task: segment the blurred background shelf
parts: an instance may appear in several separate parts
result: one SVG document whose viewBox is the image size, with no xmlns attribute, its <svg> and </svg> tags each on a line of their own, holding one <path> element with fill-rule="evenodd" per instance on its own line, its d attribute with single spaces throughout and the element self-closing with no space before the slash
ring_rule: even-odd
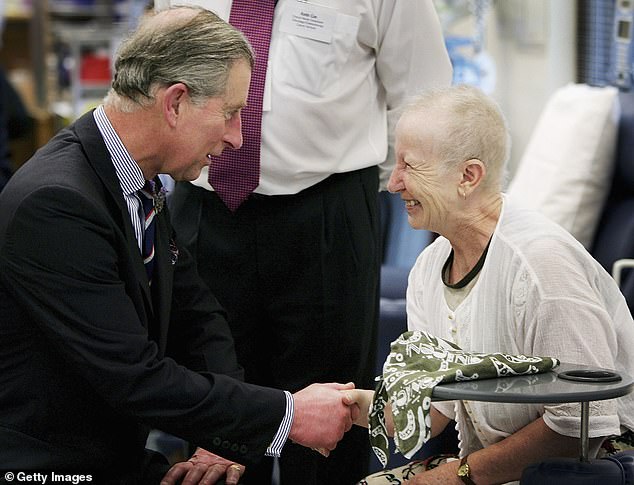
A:
<svg viewBox="0 0 634 485">
<path fill-rule="evenodd" d="M 60 129 L 88 110 L 100 103 L 110 87 L 112 58 L 119 43 L 125 34 L 134 27 L 152 2 L 145 0 L 5 0 L 4 24 L 0 54 L 0 64 L 11 84 L 19 94 L 32 119 L 32 132 L 10 142 L 13 164 L 16 169 Z"/>
</svg>

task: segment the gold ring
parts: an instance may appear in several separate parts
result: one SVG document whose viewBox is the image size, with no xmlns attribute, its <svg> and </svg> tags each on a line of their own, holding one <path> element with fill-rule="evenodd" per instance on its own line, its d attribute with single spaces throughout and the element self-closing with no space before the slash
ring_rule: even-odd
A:
<svg viewBox="0 0 634 485">
<path fill-rule="evenodd" d="M 241 474 L 242 472 L 242 467 L 240 465 L 236 464 L 231 464 L 229 468 L 233 468 L 234 469 L 239 473 Z"/>
</svg>

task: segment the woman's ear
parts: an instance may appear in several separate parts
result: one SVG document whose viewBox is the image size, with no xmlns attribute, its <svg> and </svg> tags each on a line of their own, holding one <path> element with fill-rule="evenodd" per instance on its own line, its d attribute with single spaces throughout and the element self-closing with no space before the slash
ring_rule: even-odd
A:
<svg viewBox="0 0 634 485">
<path fill-rule="evenodd" d="M 462 179 L 460 183 L 460 190 L 465 198 L 482 183 L 486 175 L 486 168 L 483 162 L 479 159 L 473 158 L 463 162 Z"/>
</svg>

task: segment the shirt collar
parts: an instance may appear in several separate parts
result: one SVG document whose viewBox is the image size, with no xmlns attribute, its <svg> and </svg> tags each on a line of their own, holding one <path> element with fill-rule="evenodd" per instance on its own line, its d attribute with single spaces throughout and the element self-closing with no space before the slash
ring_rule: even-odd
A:
<svg viewBox="0 0 634 485">
<path fill-rule="evenodd" d="M 110 155 L 122 190 L 125 196 L 135 193 L 145 185 L 145 180 L 142 171 L 125 147 L 109 120 L 102 105 L 100 105 L 94 110 L 93 114 L 96 124 L 100 131 Z"/>
</svg>

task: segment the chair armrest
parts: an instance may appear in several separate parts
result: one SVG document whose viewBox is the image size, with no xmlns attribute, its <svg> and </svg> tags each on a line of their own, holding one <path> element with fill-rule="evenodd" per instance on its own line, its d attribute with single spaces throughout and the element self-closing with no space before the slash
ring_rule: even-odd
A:
<svg viewBox="0 0 634 485">
<path fill-rule="evenodd" d="M 614 262 L 612 269 L 612 276 L 615 281 L 620 289 L 621 283 L 621 274 L 623 269 L 628 268 L 634 268 L 634 259 L 619 259 Z"/>
</svg>

